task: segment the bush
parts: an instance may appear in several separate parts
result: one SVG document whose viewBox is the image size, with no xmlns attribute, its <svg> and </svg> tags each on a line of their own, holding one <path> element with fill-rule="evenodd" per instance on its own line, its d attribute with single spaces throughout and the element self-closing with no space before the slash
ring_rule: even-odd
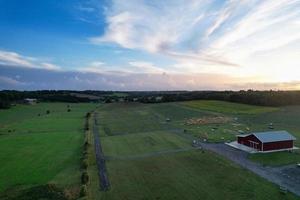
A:
<svg viewBox="0 0 300 200">
<path fill-rule="evenodd" d="M 89 176 L 87 172 L 85 170 L 82 174 L 81 179 L 81 183 L 83 184 L 87 184 L 89 181 Z"/>
<path fill-rule="evenodd" d="M 87 150 L 89 146 L 89 142 L 87 141 L 85 141 L 84 146 L 84 150 Z"/>
<path fill-rule="evenodd" d="M 89 125 L 88 121 L 86 121 L 85 126 L 85 130 L 88 131 L 89 131 Z"/>
<path fill-rule="evenodd" d="M 83 169 L 87 169 L 88 167 L 88 160 L 87 159 L 83 159 L 82 163 L 82 167 Z"/>
<path fill-rule="evenodd" d="M 47 109 L 46 114 L 50 114 L 50 110 L 48 110 Z"/>
<path fill-rule="evenodd" d="M 71 112 L 71 111 L 70 107 L 67 111 L 67 112 Z"/>
<path fill-rule="evenodd" d="M 60 188 L 53 184 L 48 184 L 44 185 L 40 185 L 27 188 L 21 189 L 16 192 L 13 190 L 5 194 L 4 199 L 8 200 L 35 200 L 39 199 L 39 200 L 43 199 L 52 200 L 67 200 L 67 198 L 64 193 L 64 191 Z M 3 199 L 3 197 L 1 194 L 0 199 Z"/>
<path fill-rule="evenodd" d="M 85 122 L 85 130 L 88 131 L 89 129 L 89 119 L 87 118 Z"/>
<path fill-rule="evenodd" d="M 82 185 L 80 191 L 80 197 L 83 197 L 87 196 L 87 186 L 86 185 Z"/>
<path fill-rule="evenodd" d="M 92 113 L 88 112 L 86 114 L 86 118 L 90 118 L 91 114 Z"/>
</svg>

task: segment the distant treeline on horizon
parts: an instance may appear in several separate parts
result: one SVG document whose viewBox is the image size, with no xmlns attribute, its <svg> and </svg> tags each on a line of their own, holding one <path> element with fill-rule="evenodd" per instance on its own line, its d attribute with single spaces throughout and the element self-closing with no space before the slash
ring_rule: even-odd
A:
<svg viewBox="0 0 300 200">
<path fill-rule="evenodd" d="M 133 91 L 129 92 L 119 91 L 96 91 L 90 90 L 82 91 L 60 90 L 51 90 L 29 91 L 3 90 L 0 93 L 0 108 L 10 108 L 12 104 L 22 103 L 27 98 L 32 98 L 36 99 L 40 102 L 67 102 L 71 103 L 88 102 L 100 102 L 104 103 L 119 102 L 131 102 L 152 103 L 173 102 L 178 101 L 201 100 L 218 100 L 255 105 L 270 106 L 300 105 L 300 91 L 276 91 L 272 90 L 266 91 L 246 90 L 236 91 Z"/>
</svg>

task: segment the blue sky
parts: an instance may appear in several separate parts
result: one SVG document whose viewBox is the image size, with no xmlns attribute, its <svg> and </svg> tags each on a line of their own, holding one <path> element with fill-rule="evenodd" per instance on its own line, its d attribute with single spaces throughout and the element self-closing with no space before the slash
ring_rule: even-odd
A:
<svg viewBox="0 0 300 200">
<path fill-rule="evenodd" d="M 67 89 L 132 90 L 205 90 L 214 89 L 218 90 L 229 89 L 300 89 L 300 0 L 250 0 L 246 1 L 234 0 L 192 0 L 188 1 L 180 0 L 129 0 L 27 0 L 0 0 L 0 89 L 18 89 L 22 90 L 47 89 Z"/>
</svg>

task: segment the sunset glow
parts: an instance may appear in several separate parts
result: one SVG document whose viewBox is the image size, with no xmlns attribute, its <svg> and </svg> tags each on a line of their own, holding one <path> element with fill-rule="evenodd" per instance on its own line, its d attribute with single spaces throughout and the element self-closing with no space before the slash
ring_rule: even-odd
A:
<svg viewBox="0 0 300 200">
<path fill-rule="evenodd" d="M 90 89 L 113 90 L 191 90 L 230 89 L 234 90 L 245 89 L 300 89 L 300 0 L 251 0 L 247 1 L 235 0 L 222 1 L 214 0 L 192 0 L 187 2 L 183 0 L 151 1 L 132 0 L 128 1 L 118 0 L 105 1 L 101 0 L 76 1 L 60 3 L 52 1 L 22 1 L 10 0 L 0 4 L 0 89 Z"/>
</svg>

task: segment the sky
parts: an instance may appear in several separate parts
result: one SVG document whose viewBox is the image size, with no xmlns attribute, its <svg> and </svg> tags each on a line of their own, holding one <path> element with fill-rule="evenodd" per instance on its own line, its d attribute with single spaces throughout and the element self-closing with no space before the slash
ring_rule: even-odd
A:
<svg viewBox="0 0 300 200">
<path fill-rule="evenodd" d="M 120 90 L 124 91 L 143 90 L 238 90 L 247 89 L 270 90 L 300 90 L 300 0 L 145 0 L 25 0 L 0 0 L 0 89 L 33 90 L 53 89 L 88 90 Z"/>
</svg>

